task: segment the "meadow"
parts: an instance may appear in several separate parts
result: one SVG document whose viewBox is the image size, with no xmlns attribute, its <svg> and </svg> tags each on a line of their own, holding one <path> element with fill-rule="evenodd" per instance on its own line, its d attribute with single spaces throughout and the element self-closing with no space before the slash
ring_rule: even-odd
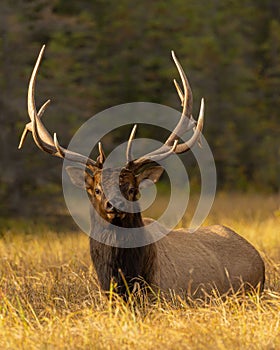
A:
<svg viewBox="0 0 280 350">
<path fill-rule="evenodd" d="M 162 349 L 280 349 L 280 217 L 279 196 L 228 194 L 221 193 L 217 197 L 210 214 L 204 225 L 219 223 L 227 225 L 241 234 L 257 247 L 265 261 L 266 267 L 266 281 L 264 293 L 260 296 L 253 293 L 246 296 L 231 296 L 222 301 L 219 297 L 213 298 L 206 303 L 198 302 L 189 303 L 175 296 L 168 300 L 158 297 L 152 301 L 145 298 L 132 298 L 127 304 L 112 293 L 107 297 L 100 291 L 90 260 L 88 245 L 88 238 L 84 233 L 69 229 L 51 228 L 45 223 L 23 220 L 7 219 L 0 221 L 0 349 Z M 183 220 L 183 225 L 189 220 L 188 213 Z M 152 214 L 157 215 L 156 210 L 152 209 Z"/>
</svg>

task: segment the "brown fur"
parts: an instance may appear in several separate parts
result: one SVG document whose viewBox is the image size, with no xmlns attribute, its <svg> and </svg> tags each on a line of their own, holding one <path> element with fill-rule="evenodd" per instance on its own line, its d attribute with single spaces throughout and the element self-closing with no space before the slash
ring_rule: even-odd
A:
<svg viewBox="0 0 280 350">
<path fill-rule="evenodd" d="M 155 243 L 157 252 L 158 270 L 158 274 L 155 279 L 154 283 L 164 290 L 172 289 L 178 292 L 187 291 L 190 295 L 201 296 L 204 292 L 211 293 L 213 286 L 220 295 L 229 291 L 236 292 L 241 288 L 247 289 L 250 287 L 263 289 L 264 281 L 264 264 L 259 254 L 254 247 L 238 234 L 226 227 L 218 225 L 216 225 L 198 229 L 194 234 L 183 230 L 175 230 L 171 232 L 163 239 Z"/>
<path fill-rule="evenodd" d="M 106 170 L 96 169 L 90 174 L 85 174 L 86 189 L 93 206 L 98 214 L 91 213 L 92 227 L 100 236 L 96 238 L 96 233 L 90 239 L 90 253 L 101 287 L 105 290 L 109 290 L 111 281 L 116 282 L 119 294 L 126 295 L 127 285 L 131 290 L 135 281 L 140 278 L 153 287 L 166 292 L 171 290 L 177 293 L 187 294 L 196 297 L 202 297 L 206 293 L 210 293 L 215 289 L 218 294 L 222 295 L 228 292 L 236 292 L 241 289 L 258 288 L 263 291 L 265 270 L 263 261 L 256 249 L 242 237 L 227 227 L 218 225 L 200 228 L 196 232 L 191 233 L 184 229 L 174 230 L 155 243 L 135 248 L 117 248 L 109 245 L 111 236 L 118 237 L 118 227 L 132 228 L 137 227 L 143 227 L 143 240 L 149 235 L 157 233 L 151 233 L 145 229 L 145 225 L 152 223 L 152 219 L 142 219 L 141 213 L 129 213 L 118 211 L 113 215 L 106 210 L 105 206 L 107 199 L 104 194 L 102 186 L 112 187 L 117 177 L 122 195 L 133 203 L 138 195 L 139 182 L 145 179 L 145 174 L 139 178 L 132 172 L 125 169 Z M 114 228 L 100 220 L 100 216 L 109 223 L 114 224 Z M 109 193 L 112 201 L 116 199 L 114 191 Z M 158 225 L 157 230 L 164 232 L 164 228 Z M 112 176 L 120 171 L 120 177 Z M 105 239 L 106 244 L 100 242 L 100 238 Z M 97 187 L 98 194 L 94 193 Z"/>
</svg>

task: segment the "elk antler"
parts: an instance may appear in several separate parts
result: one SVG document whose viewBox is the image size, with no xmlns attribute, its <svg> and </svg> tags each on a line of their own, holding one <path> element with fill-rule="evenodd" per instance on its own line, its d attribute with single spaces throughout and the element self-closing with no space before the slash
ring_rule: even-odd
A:
<svg viewBox="0 0 280 350">
<path fill-rule="evenodd" d="M 160 148 L 132 161 L 131 145 L 135 134 L 136 127 L 134 126 L 130 136 L 127 148 L 127 167 L 129 168 L 138 169 L 144 165 L 162 160 L 174 153 L 179 154 L 186 152 L 193 146 L 200 137 L 203 126 L 204 110 L 204 100 L 202 97 L 198 121 L 196 122 L 192 116 L 192 106 L 193 102 L 192 93 L 189 83 L 181 65 L 178 60 L 173 51 L 172 52 L 172 57 L 178 70 L 183 86 L 183 93 L 175 78 L 174 83 L 182 104 L 183 108 L 180 120 L 170 135 L 165 142 Z M 194 128 L 194 133 L 190 139 L 184 143 L 178 144 L 178 140 L 188 131 Z"/>
<path fill-rule="evenodd" d="M 69 150 L 62 147 L 59 143 L 55 132 L 53 139 L 47 130 L 41 120 L 43 114 L 46 108 L 49 104 L 50 100 L 46 101 L 37 113 L 35 102 L 35 84 L 39 66 L 45 49 L 45 45 L 43 45 L 38 57 L 31 76 L 28 89 L 28 96 L 27 100 L 28 110 L 28 114 L 31 121 L 27 123 L 22 134 L 18 149 L 21 148 L 29 130 L 31 132 L 35 143 L 41 150 L 55 156 L 66 159 L 73 162 L 77 162 L 84 165 L 101 166 L 104 159 L 104 155 L 101 146 L 99 147 L 100 153 L 98 162 L 96 162 L 90 158 L 78 153 Z"/>
<path fill-rule="evenodd" d="M 165 142 L 160 148 L 137 159 L 133 160 L 132 153 L 132 144 L 136 130 L 136 124 L 133 128 L 129 139 L 126 153 L 127 161 L 126 167 L 134 170 L 138 170 L 144 165 L 162 160 L 174 153 L 178 154 L 186 152 L 192 147 L 199 138 L 203 127 L 204 107 L 204 99 L 201 100 L 201 104 L 199 116 L 197 123 L 192 116 L 192 92 L 185 74 L 173 51 L 172 52 L 172 57 L 178 70 L 183 86 L 183 92 L 175 79 L 174 83 L 182 104 L 183 108 L 180 120 L 170 135 Z M 35 83 L 40 63 L 45 49 L 45 45 L 43 45 L 36 62 L 29 82 L 27 103 L 28 107 L 28 114 L 30 118 L 30 122 L 26 124 L 18 147 L 21 148 L 28 132 L 31 132 L 35 143 L 41 150 L 55 156 L 89 166 L 89 165 L 101 168 L 105 160 L 105 156 L 100 142 L 99 145 L 99 155 L 96 161 L 81 154 L 66 149 L 59 144 L 56 133 L 52 137 L 44 125 L 41 119 L 46 109 L 50 102 L 48 99 L 37 112 L 35 101 Z M 194 133 L 190 139 L 184 143 L 178 144 L 179 140 L 185 133 L 194 128 Z"/>
</svg>

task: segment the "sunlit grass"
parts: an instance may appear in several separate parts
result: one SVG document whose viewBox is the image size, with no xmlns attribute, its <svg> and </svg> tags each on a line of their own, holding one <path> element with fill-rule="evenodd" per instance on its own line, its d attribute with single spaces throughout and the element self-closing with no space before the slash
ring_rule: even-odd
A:
<svg viewBox="0 0 280 350">
<path fill-rule="evenodd" d="M 82 233 L 57 231 L 44 225 L 12 221 L 2 224 L 0 244 L 0 349 L 96 349 L 141 348 L 154 349 L 162 348 L 177 349 L 280 349 L 280 235 L 279 198 L 253 195 L 226 195 L 220 194 L 217 198 L 206 224 L 223 223 L 238 231 L 259 249 L 266 262 L 267 278 L 265 291 L 261 297 L 253 294 L 242 298 L 234 296 L 222 301 L 218 298 L 210 300 L 208 304 L 195 303 L 189 304 L 177 297 L 167 300 L 156 298 L 152 300 L 135 298 L 126 303 L 113 294 L 108 298 L 99 290 L 97 280 L 91 265 L 88 246 L 88 237 Z M 178 226 L 187 224 L 191 218 L 187 214 Z M 155 210 L 152 214 L 157 215 Z"/>
</svg>

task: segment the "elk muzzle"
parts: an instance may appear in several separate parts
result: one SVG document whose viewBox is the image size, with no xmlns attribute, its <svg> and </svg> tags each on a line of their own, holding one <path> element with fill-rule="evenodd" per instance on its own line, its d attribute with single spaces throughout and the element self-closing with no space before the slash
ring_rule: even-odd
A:
<svg viewBox="0 0 280 350">
<path fill-rule="evenodd" d="M 115 218 L 115 217 L 124 218 L 126 214 L 125 210 L 126 206 L 124 202 L 121 198 L 113 198 L 109 200 L 105 200 L 104 207 L 107 217 L 111 220 Z"/>
</svg>

